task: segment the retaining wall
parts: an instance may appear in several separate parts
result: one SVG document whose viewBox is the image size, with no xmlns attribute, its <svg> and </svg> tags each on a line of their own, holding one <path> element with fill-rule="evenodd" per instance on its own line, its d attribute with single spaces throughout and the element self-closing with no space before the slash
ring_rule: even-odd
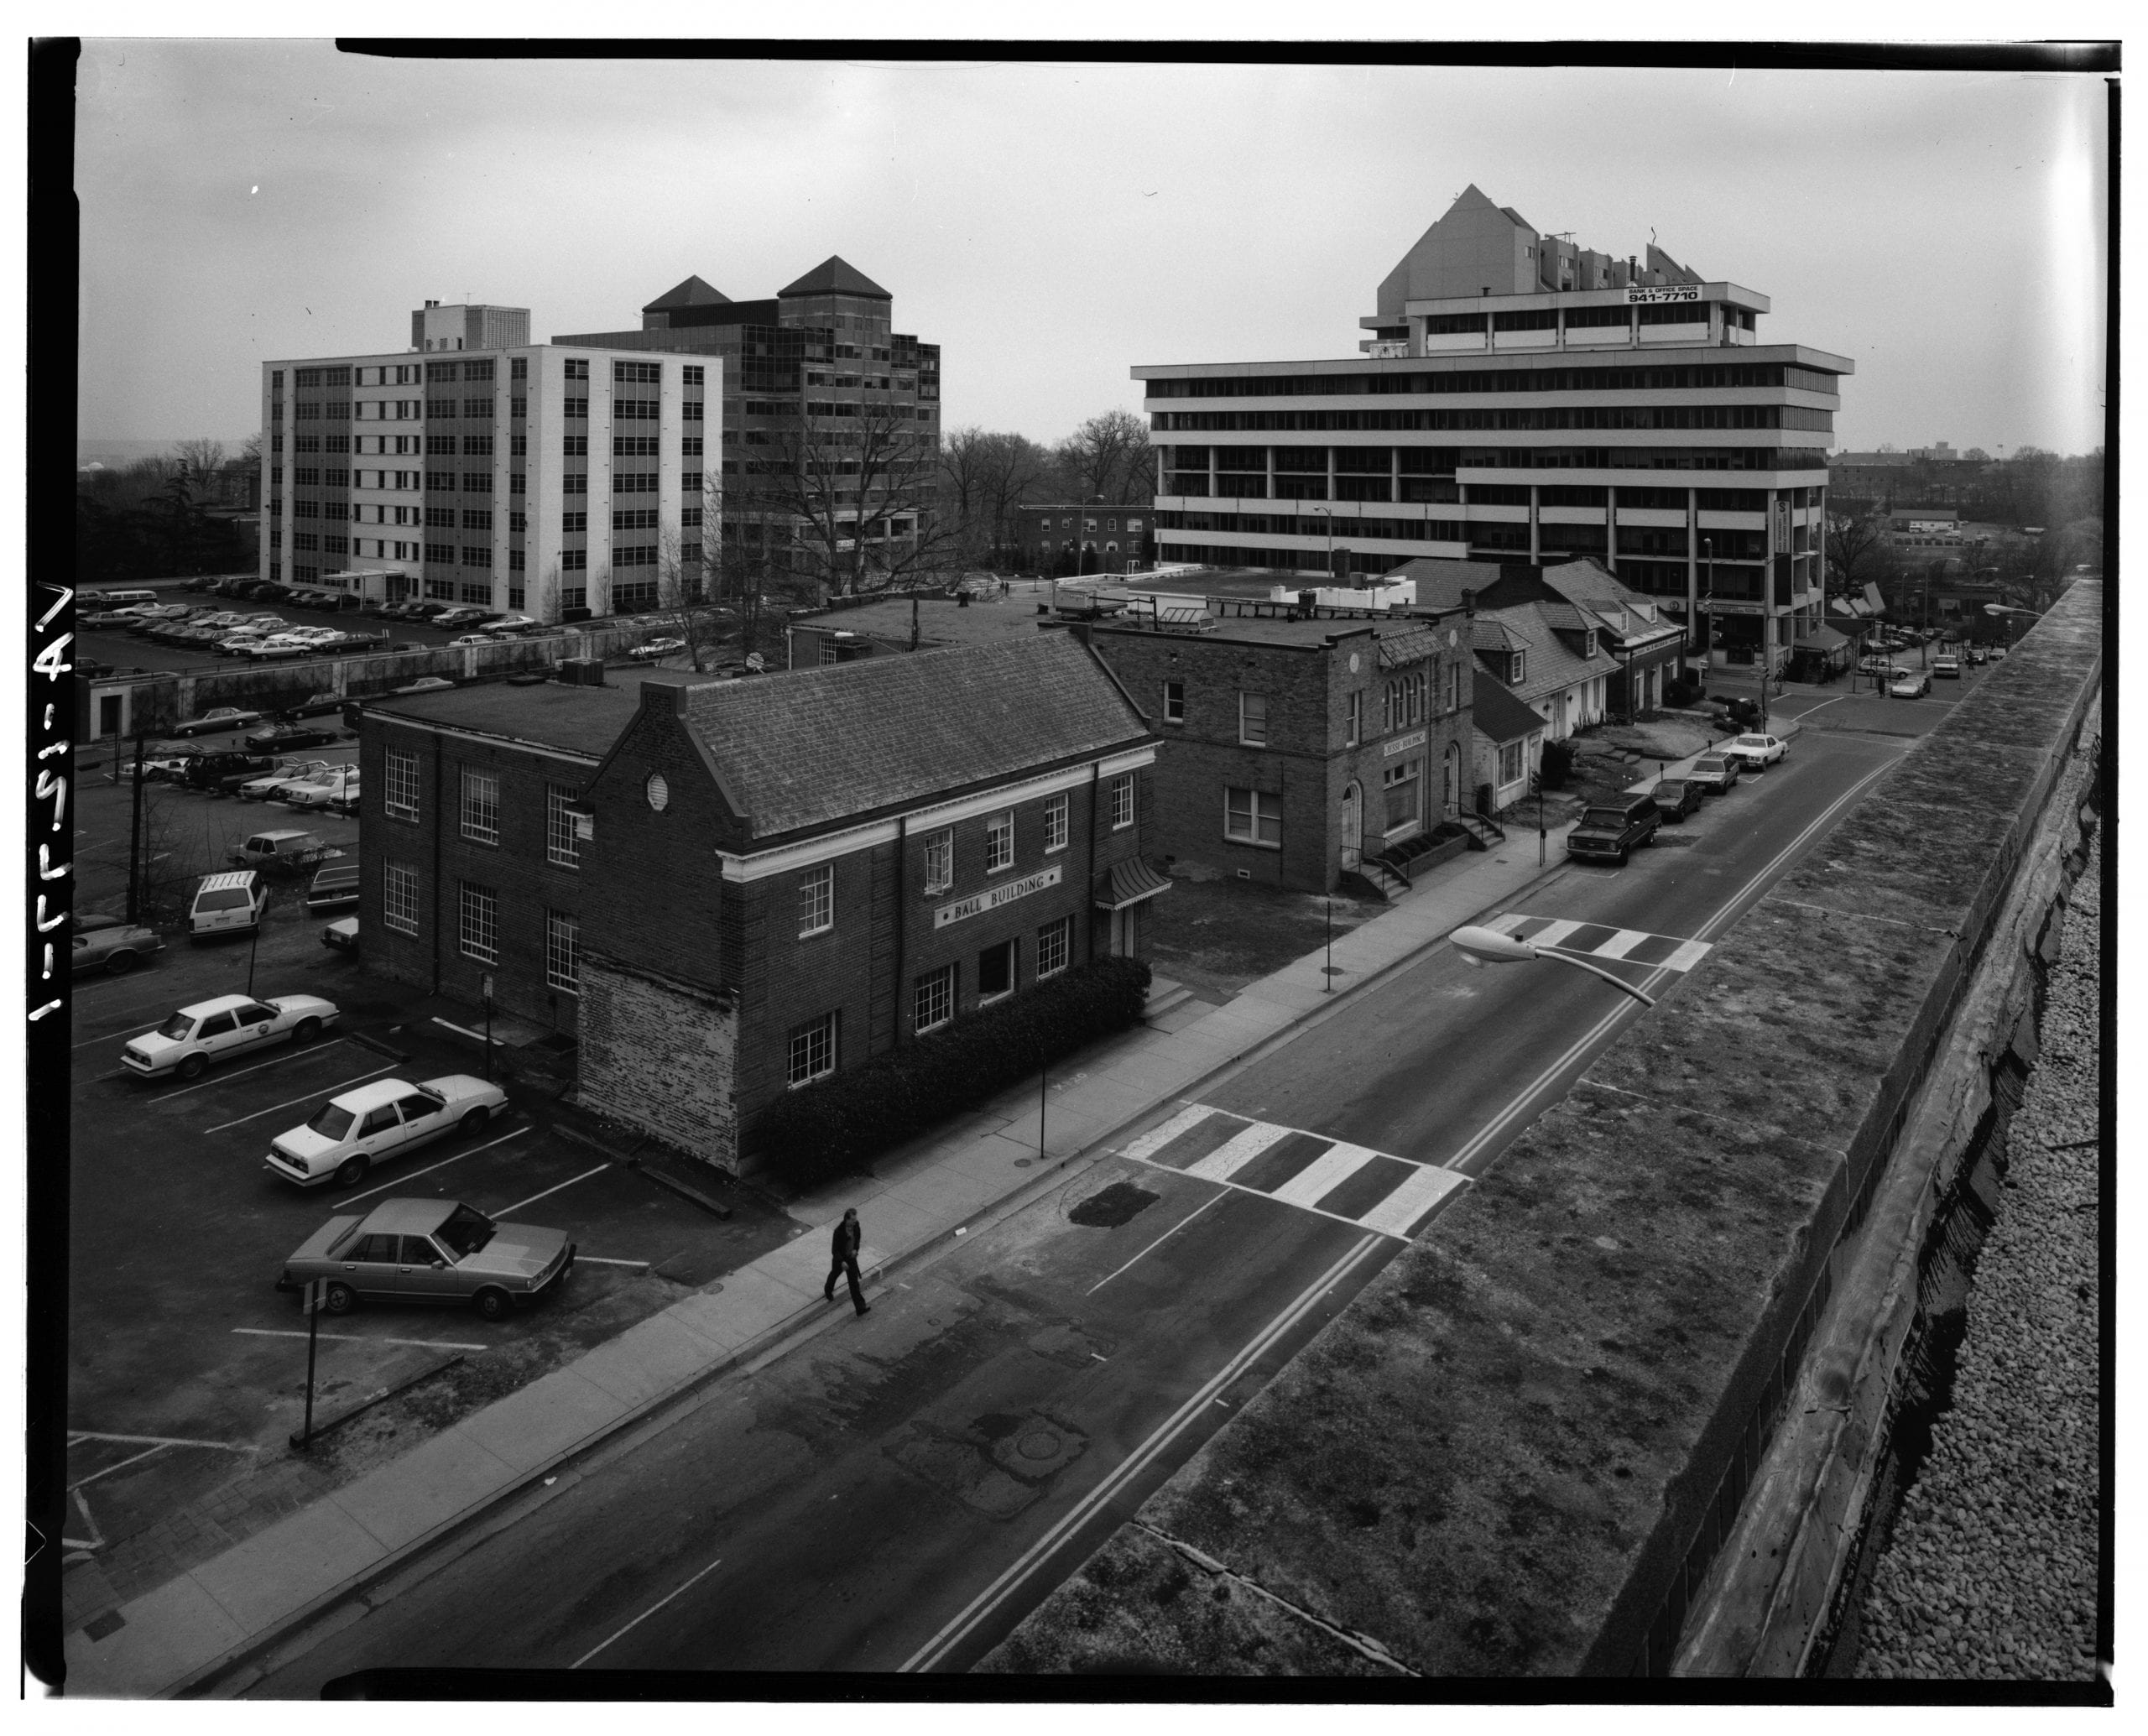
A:
<svg viewBox="0 0 2148 1736">
<path fill-rule="evenodd" d="M 1965 988 L 2074 764 L 2101 673 L 2102 586 L 2081 583 L 1858 804 L 1661 1006 L 1638 1020 L 1418 1243 L 1394 1259 L 1311 1344 L 982 1663 L 986 1671 L 1181 1670 L 1212 1675 L 1359 1670 L 1386 1676 L 1664 1674 L 1798 1384 L 1815 1326 L 1854 1260 L 1916 1092 L 1945 1045 Z"/>
</svg>

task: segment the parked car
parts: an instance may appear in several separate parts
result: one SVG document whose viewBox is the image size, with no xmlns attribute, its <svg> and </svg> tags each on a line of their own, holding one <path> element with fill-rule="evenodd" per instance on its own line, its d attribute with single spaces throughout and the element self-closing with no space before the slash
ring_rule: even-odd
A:
<svg viewBox="0 0 2148 1736">
<path fill-rule="evenodd" d="M 333 950 L 357 952 L 359 946 L 359 918 L 354 915 L 326 924 L 321 931 L 321 942 Z"/>
<path fill-rule="evenodd" d="M 1929 693 L 1932 688 L 1929 674 L 1919 672 L 1906 672 L 1890 684 L 1888 691 L 1891 696 L 1898 698 L 1916 698 Z"/>
<path fill-rule="evenodd" d="M 246 654 L 250 648 L 263 642 L 267 635 L 261 629 L 241 628 L 216 642 L 213 648 L 218 654 L 234 657 Z"/>
<path fill-rule="evenodd" d="M 508 1103 L 500 1086 L 467 1074 L 453 1074 L 417 1083 L 388 1078 L 358 1085 L 328 1100 L 304 1125 L 287 1130 L 271 1141 L 267 1162 L 270 1172 L 301 1186 L 354 1185 L 376 1164 L 408 1153 L 452 1129 L 474 1134 Z"/>
<path fill-rule="evenodd" d="M 325 867 L 316 871 L 305 897 L 308 911 L 320 911 L 356 904 L 359 897 L 359 866 L 355 863 L 344 863 Z"/>
<path fill-rule="evenodd" d="M 116 975 L 129 972 L 142 957 L 162 950 L 162 937 L 152 928 L 108 919 L 108 925 L 78 927 L 70 937 L 70 973 L 78 976 L 100 971 Z"/>
<path fill-rule="evenodd" d="M 631 649 L 627 654 L 634 659 L 654 660 L 686 649 L 686 643 L 683 639 L 674 637 L 660 637 L 646 641 Z"/>
<path fill-rule="evenodd" d="M 144 781 L 178 781 L 183 779 L 188 767 L 201 751 L 190 743 L 164 743 L 146 745 L 141 759 Z"/>
<path fill-rule="evenodd" d="M 434 625 L 445 628 L 473 624 L 484 617 L 487 612 L 475 606 L 456 606 L 445 608 L 431 618 Z"/>
<path fill-rule="evenodd" d="M 533 618 L 520 613 L 508 613 L 487 624 L 486 632 L 496 635 L 521 633 L 534 629 L 541 624 Z"/>
<path fill-rule="evenodd" d="M 1686 774 L 1686 782 L 1697 785 L 1709 794 L 1723 794 L 1734 786 L 1739 776 L 1740 764 L 1737 758 L 1719 753 L 1701 755 Z"/>
<path fill-rule="evenodd" d="M 1659 779 L 1649 792 L 1661 818 L 1667 823 L 1681 823 L 1688 816 L 1700 808 L 1705 797 L 1705 789 L 1688 779 L 1664 778 Z"/>
<path fill-rule="evenodd" d="M 256 833 L 230 850 L 228 859 L 237 868 L 290 871 L 308 869 L 345 854 L 313 832 L 288 829 L 279 829 Z"/>
<path fill-rule="evenodd" d="M 1770 733 L 1748 732 L 1720 745 L 1718 751 L 1726 756 L 1738 759 L 1744 770 L 1759 769 L 1778 762 L 1786 755 L 1789 745 L 1787 740 Z"/>
<path fill-rule="evenodd" d="M 286 633 L 279 633 L 254 641 L 244 647 L 242 654 L 257 660 L 301 657 L 311 654 L 316 648 L 311 640 L 295 637 Z"/>
<path fill-rule="evenodd" d="M 293 704 L 276 710 L 273 715 L 279 722 L 297 720 L 314 716 L 340 715 L 345 701 L 344 696 L 331 691 L 324 690 L 315 692 Z"/>
<path fill-rule="evenodd" d="M 488 1322 L 503 1318 L 517 1306 L 535 1300 L 570 1276 L 576 1249 L 564 1232 L 493 1220 L 465 1203 L 440 1199 L 389 1199 L 361 1217 L 356 1213 L 334 1216 L 287 1261 L 275 1288 L 280 1292 L 299 1291 L 315 1279 L 326 1280 L 323 1299 L 327 1312 L 346 1314 L 361 1301 L 471 1306 Z"/>
<path fill-rule="evenodd" d="M 292 808 L 329 808 L 358 782 L 358 767 L 352 765 L 285 785 L 276 798 Z"/>
<path fill-rule="evenodd" d="M 278 1042 L 306 1043 L 340 1019 L 336 1004 L 315 995 L 299 994 L 257 1000 L 245 994 L 229 994 L 179 1009 L 152 1032 L 132 1038 L 122 1051 L 122 1063 L 139 1077 L 158 1077 L 174 1073 L 185 1079 L 198 1077 L 211 1062 Z"/>
<path fill-rule="evenodd" d="M 329 811 L 341 815 L 349 816 L 357 813 L 362 797 L 362 779 L 354 768 L 352 774 L 326 798 L 325 805 Z"/>
<path fill-rule="evenodd" d="M 253 870 L 246 870 L 205 875 L 196 888 L 189 914 L 190 937 L 196 942 L 211 935 L 251 931 L 257 929 L 268 898 L 267 889 Z"/>
<path fill-rule="evenodd" d="M 335 769 L 334 763 L 317 759 L 301 762 L 286 758 L 258 777 L 247 779 L 238 785 L 236 793 L 246 800 L 274 800 L 284 785 Z"/>
<path fill-rule="evenodd" d="M 1933 658 L 1929 672 L 1934 678 L 1959 680 L 1962 674 L 1962 665 L 1958 658 L 1951 656 L 1941 656 Z"/>
<path fill-rule="evenodd" d="M 1582 859 L 1612 860 L 1623 867 L 1634 848 L 1652 842 L 1661 820 L 1652 797 L 1644 795 L 1623 796 L 1590 804 L 1570 830 L 1567 842 L 1567 855 Z"/>
<path fill-rule="evenodd" d="M 451 688 L 456 685 L 451 680 L 436 676 L 425 676 L 410 683 L 389 690 L 393 694 L 402 695 Z"/>
<path fill-rule="evenodd" d="M 259 753 L 282 753 L 331 745 L 343 738 L 341 730 L 325 723 L 277 723 L 251 733 L 244 738 L 245 745 Z"/>
<path fill-rule="evenodd" d="M 496 642 L 489 636 L 482 633 L 470 633 L 456 637 L 446 643 L 450 648 L 454 648 L 488 645 Z"/>
<path fill-rule="evenodd" d="M 237 785 L 270 771 L 276 764 L 271 758 L 232 750 L 199 753 L 188 759 L 180 780 L 190 787 L 222 795 L 232 793 Z"/>
<path fill-rule="evenodd" d="M 175 726 L 172 733 L 181 737 L 237 728 L 260 722 L 262 715 L 257 712 L 227 706 L 212 708 L 193 719 Z"/>
<path fill-rule="evenodd" d="M 1970 663 L 1980 666 L 1987 665 L 1989 660 L 1989 653 L 1984 646 L 1973 645 L 1968 648 L 1968 657 Z"/>
</svg>

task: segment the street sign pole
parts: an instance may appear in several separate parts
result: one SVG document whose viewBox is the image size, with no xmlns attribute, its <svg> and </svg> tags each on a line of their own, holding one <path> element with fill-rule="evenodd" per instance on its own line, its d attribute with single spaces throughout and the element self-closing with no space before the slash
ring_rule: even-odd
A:
<svg viewBox="0 0 2148 1736">
<path fill-rule="evenodd" d="M 492 1032 L 493 981 L 492 973 L 482 974 L 482 988 L 485 1015 L 485 1068 L 484 1077 L 489 1082 L 493 1077 L 493 1035 Z"/>
<path fill-rule="evenodd" d="M 300 1432 L 290 1437 L 291 1445 L 299 1451 L 309 1450 L 315 1379 L 318 1324 L 319 1316 L 325 1301 L 326 1280 L 316 1279 L 307 1281 L 303 1294 L 303 1306 L 309 1321 L 307 1371 L 305 1389 L 304 1424 Z"/>
</svg>

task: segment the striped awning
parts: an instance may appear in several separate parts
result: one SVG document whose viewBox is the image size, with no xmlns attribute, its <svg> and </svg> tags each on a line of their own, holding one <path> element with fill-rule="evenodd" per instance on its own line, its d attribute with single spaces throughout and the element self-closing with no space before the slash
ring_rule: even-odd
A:
<svg viewBox="0 0 2148 1736">
<path fill-rule="evenodd" d="M 1152 897 L 1170 889 L 1170 878 L 1137 858 L 1118 863 L 1097 875 L 1092 893 L 1096 907 L 1116 911 Z"/>
</svg>

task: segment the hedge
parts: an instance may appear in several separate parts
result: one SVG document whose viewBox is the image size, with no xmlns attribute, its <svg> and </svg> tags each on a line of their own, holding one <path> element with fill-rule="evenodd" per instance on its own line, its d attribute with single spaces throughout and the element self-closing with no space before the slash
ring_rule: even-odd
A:
<svg viewBox="0 0 2148 1736">
<path fill-rule="evenodd" d="M 1572 747 L 1564 741 L 1551 741 L 1545 743 L 1542 751 L 1540 769 L 1542 785 L 1548 790 L 1557 790 L 1564 787 L 1572 774 L 1574 755 Z"/>
<path fill-rule="evenodd" d="M 1066 1055 L 1141 1021 L 1150 979 L 1150 967 L 1137 958 L 1113 957 L 1078 967 L 854 1068 L 787 1092 L 763 1112 L 754 1124 L 753 1145 L 777 1177 L 801 1186 L 861 1169 L 877 1154 L 926 1131 Z"/>
</svg>

